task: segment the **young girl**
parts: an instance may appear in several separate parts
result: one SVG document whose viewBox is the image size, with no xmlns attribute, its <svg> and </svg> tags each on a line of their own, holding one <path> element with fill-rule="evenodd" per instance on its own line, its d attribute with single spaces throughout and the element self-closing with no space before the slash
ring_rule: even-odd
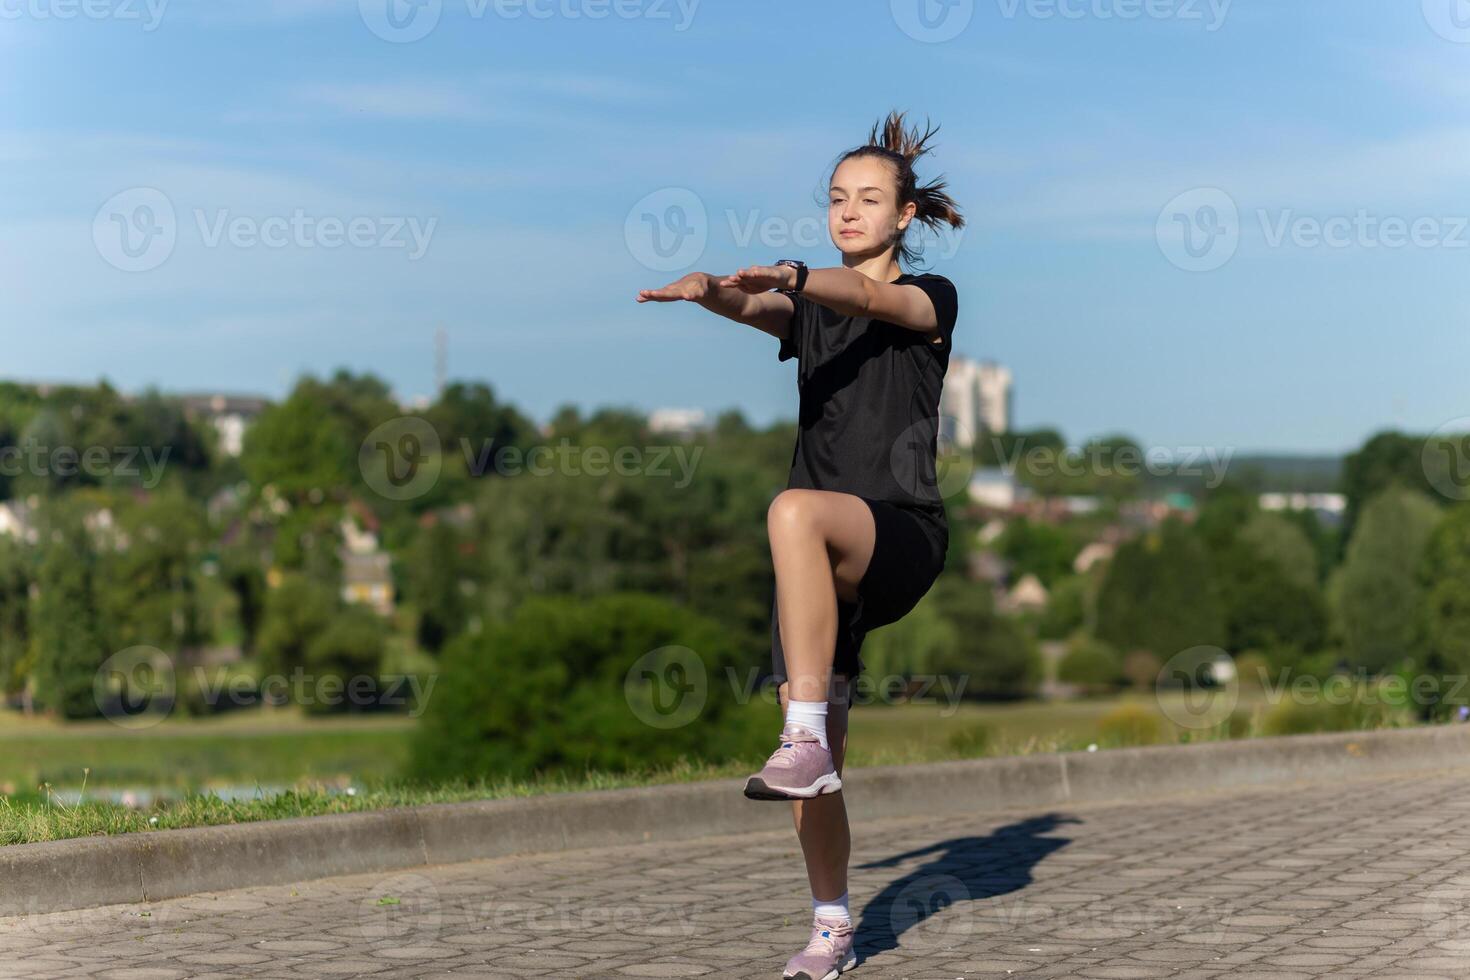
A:
<svg viewBox="0 0 1470 980">
<path fill-rule="evenodd" d="M 767 523 L 776 581 L 772 612 L 772 663 L 784 717 L 779 746 L 744 788 L 749 799 L 790 799 L 813 893 L 812 940 L 786 964 L 784 977 L 829 980 L 856 965 L 847 891 L 850 834 L 840 786 L 853 681 L 863 670 L 859 650 L 869 630 L 898 621 L 925 595 L 944 565 L 949 531 L 935 475 L 939 400 L 957 314 L 956 288 L 943 276 L 903 272 L 919 255 L 907 235 L 913 224 L 961 228 L 964 220 L 941 179 L 919 186 L 913 168 L 937 129 L 907 130 L 901 113 L 891 113 L 864 144 L 842 155 L 830 176 L 828 230 L 843 259 L 840 267 L 810 269 L 794 260 L 746 268 L 723 278 L 696 271 L 661 289 L 640 291 L 638 302 L 685 300 L 779 338 L 778 360 L 798 359 L 799 429 L 787 486 L 770 504 Z"/>
</svg>

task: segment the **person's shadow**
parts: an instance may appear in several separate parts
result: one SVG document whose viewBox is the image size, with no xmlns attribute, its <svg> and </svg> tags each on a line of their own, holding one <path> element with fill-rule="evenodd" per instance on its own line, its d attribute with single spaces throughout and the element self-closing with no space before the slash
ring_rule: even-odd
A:
<svg viewBox="0 0 1470 980">
<path fill-rule="evenodd" d="M 876 954 L 897 947 L 899 936 L 950 905 L 1015 892 L 1032 882 L 1032 869 L 1046 856 L 1072 842 L 1068 837 L 1042 837 L 1064 823 L 1081 823 L 1077 818 L 1054 813 L 1026 819 L 1000 828 L 986 836 L 957 837 L 856 867 L 863 869 L 893 867 L 900 862 L 933 854 L 930 860 L 893 881 L 865 905 L 855 932 L 855 948 L 860 962 Z"/>
</svg>

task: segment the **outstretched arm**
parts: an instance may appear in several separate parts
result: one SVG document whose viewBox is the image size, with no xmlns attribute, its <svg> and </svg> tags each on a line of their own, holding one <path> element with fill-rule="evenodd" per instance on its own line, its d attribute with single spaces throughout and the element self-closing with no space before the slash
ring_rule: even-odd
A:
<svg viewBox="0 0 1470 980">
<path fill-rule="evenodd" d="M 795 305 L 789 297 L 777 292 L 762 291 L 753 293 L 734 285 L 725 285 L 717 277 L 701 272 L 693 272 L 662 288 L 639 290 L 637 302 L 661 302 L 690 301 L 724 317 L 752 326 L 780 339 L 786 339 Z"/>
<path fill-rule="evenodd" d="M 932 333 L 936 341 L 940 340 L 937 315 L 932 301 L 924 290 L 911 284 L 900 285 L 878 281 L 854 269 L 843 267 L 810 269 L 802 294 L 811 301 L 846 316 L 869 317 L 923 333 Z M 751 266 L 719 281 L 721 286 L 728 286 L 751 292 L 795 288 L 796 270 L 786 266 Z"/>
</svg>

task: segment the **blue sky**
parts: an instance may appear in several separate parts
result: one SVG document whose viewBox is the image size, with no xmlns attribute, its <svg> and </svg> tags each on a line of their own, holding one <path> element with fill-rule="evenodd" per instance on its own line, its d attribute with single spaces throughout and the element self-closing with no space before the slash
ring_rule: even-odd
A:
<svg viewBox="0 0 1470 980">
<path fill-rule="evenodd" d="M 830 163 L 891 106 L 940 122 L 939 149 L 920 176 L 944 173 L 972 224 L 959 236 L 929 243 L 930 268 L 954 279 L 961 295 L 956 351 L 1006 363 L 1015 374 L 1017 424 L 1058 426 L 1072 440 L 1123 431 L 1151 446 L 1343 451 L 1384 426 L 1429 431 L 1470 413 L 1464 381 L 1470 338 L 1470 25 L 1465 0 L 951 0 L 721 4 L 691 0 L 426 0 L 389 22 L 382 0 L 84 0 L 0 0 L 0 376 L 282 394 L 298 374 L 345 366 L 383 375 L 405 400 L 433 389 L 433 331 L 448 330 L 451 376 L 481 379 L 540 419 L 561 404 L 740 408 L 757 423 L 796 414 L 794 364 L 777 362 L 775 339 L 688 305 L 636 305 L 635 293 L 695 268 L 716 273 L 787 255 L 834 265 L 819 194 Z M 664 272 L 644 215 L 692 234 Z"/>
</svg>

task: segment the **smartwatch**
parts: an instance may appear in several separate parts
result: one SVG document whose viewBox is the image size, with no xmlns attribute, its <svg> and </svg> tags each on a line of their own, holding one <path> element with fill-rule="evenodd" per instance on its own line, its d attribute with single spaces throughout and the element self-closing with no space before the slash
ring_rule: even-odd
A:
<svg viewBox="0 0 1470 980">
<path fill-rule="evenodd" d="M 794 288 L 789 290 L 777 290 L 792 296 L 801 293 L 805 285 L 809 271 L 807 266 L 803 261 L 792 259 L 780 259 L 774 264 L 778 266 L 788 266 L 796 269 L 796 282 Z"/>
</svg>

